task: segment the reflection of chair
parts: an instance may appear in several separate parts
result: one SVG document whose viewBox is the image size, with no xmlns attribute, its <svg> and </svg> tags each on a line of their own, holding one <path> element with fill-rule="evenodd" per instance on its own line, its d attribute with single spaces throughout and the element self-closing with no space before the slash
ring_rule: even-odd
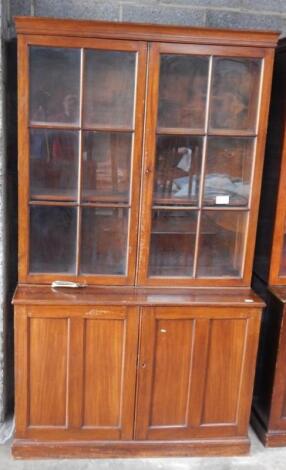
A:
<svg viewBox="0 0 286 470">
<path fill-rule="evenodd" d="M 152 243 L 150 264 L 151 266 L 151 274 L 158 275 L 174 275 L 172 274 L 192 276 L 194 250 L 196 234 L 196 225 L 197 221 L 184 211 L 179 216 L 177 211 L 167 212 L 167 214 L 158 210 L 153 219 L 152 232 Z"/>
<path fill-rule="evenodd" d="M 124 245 L 124 241 L 126 241 L 126 218 L 125 220 L 123 209 L 112 209 L 112 215 L 100 217 L 101 221 L 97 224 L 95 224 L 96 256 L 95 264 L 97 272 L 103 272 L 113 274 L 120 274 L 124 273 L 125 254 Z"/>
<path fill-rule="evenodd" d="M 166 152 L 162 151 L 161 155 L 158 155 L 158 160 L 159 164 L 158 173 L 160 184 L 160 189 L 156 191 L 157 195 L 166 198 L 171 198 L 174 193 L 174 187 L 176 183 L 175 179 L 187 176 L 188 178 L 188 190 L 186 195 L 189 199 L 193 196 L 192 192 L 193 188 L 193 181 L 199 176 L 199 147 L 195 146 L 192 150 L 191 163 L 187 172 L 178 167 L 179 159 L 183 156 L 178 154 L 178 146 L 175 146 Z"/>
</svg>

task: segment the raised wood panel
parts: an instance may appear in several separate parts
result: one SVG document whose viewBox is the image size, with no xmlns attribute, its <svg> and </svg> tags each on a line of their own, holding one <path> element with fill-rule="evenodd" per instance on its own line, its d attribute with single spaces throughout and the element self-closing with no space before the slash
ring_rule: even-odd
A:
<svg viewBox="0 0 286 470">
<path fill-rule="evenodd" d="M 132 440 L 133 432 L 139 315 L 138 308 L 117 306 L 104 307 L 66 306 L 59 307 L 35 306 L 24 307 L 19 305 L 16 309 L 16 342 L 19 351 L 16 355 L 17 367 L 17 395 L 16 399 L 17 419 L 17 438 L 50 439 Z"/>
<path fill-rule="evenodd" d="M 136 439 L 170 440 L 200 438 L 229 437 L 246 433 L 249 419 L 250 406 L 260 318 L 259 310 L 246 308 L 214 307 L 145 307 L 142 311 L 135 433 Z"/>
<path fill-rule="evenodd" d="M 209 424 L 228 423 L 235 424 L 237 420 L 237 410 L 241 384 L 241 380 L 244 358 L 245 346 L 247 327 L 247 320 L 221 319 L 217 320 L 211 320 L 210 324 L 209 345 L 208 357 L 206 375 L 206 385 L 202 420 L 202 424 Z"/>
<path fill-rule="evenodd" d="M 286 392 L 283 398 L 283 402 L 282 415 L 282 419 L 285 420 L 285 427 L 286 425 Z"/>
<path fill-rule="evenodd" d="M 155 328 L 155 341 L 153 383 L 150 425 L 153 426 L 175 425 L 185 426 L 186 424 L 189 395 L 193 346 L 193 321 L 188 319 L 174 320 L 157 320 Z"/>
<path fill-rule="evenodd" d="M 285 320 L 286 316 L 286 306 L 280 303 L 279 308 L 283 311 L 281 324 L 280 328 L 275 371 L 272 393 L 270 408 L 269 423 L 268 423 L 270 431 L 274 430 L 286 430 L 286 382 L 285 378 L 286 374 L 286 324 Z"/>
<path fill-rule="evenodd" d="M 67 391 L 68 340 L 68 335 L 69 327 L 67 319 L 34 318 L 30 318 L 29 323 L 29 335 L 30 339 L 29 346 L 29 417 L 28 424 L 31 426 L 66 426 Z"/>
<path fill-rule="evenodd" d="M 102 426 L 113 427 L 120 427 L 121 422 L 122 394 L 124 363 L 124 350 L 126 330 L 126 326 L 122 320 L 85 320 L 84 382 L 84 397 L 83 426 L 102 427 Z"/>
</svg>

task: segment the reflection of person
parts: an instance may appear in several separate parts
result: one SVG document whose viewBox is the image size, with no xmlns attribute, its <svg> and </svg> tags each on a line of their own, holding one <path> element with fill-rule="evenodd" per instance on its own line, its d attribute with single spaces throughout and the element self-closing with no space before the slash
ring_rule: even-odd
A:
<svg viewBox="0 0 286 470">
<path fill-rule="evenodd" d="M 76 157 L 78 151 L 77 146 L 77 139 L 76 135 L 74 131 L 57 131 L 52 134 L 51 139 L 50 145 L 51 151 L 51 160 L 65 160 L 74 161 Z M 66 122 L 75 123 L 77 115 L 78 109 L 78 99 L 76 95 L 72 94 L 68 94 L 63 98 L 62 108 L 62 112 L 55 118 L 56 122 Z"/>
<path fill-rule="evenodd" d="M 47 130 L 44 129 L 43 131 L 32 131 L 30 139 L 30 150 L 31 158 L 40 159 L 44 159 L 46 154 L 47 158 L 49 161 L 50 155 Z M 31 108 L 31 122 L 47 122 L 47 110 L 49 98 L 49 94 L 43 90 L 39 90 L 36 94 L 33 100 L 33 105 Z"/>
<path fill-rule="evenodd" d="M 56 119 L 56 121 L 61 122 L 68 122 L 75 123 L 77 119 L 78 109 L 78 99 L 76 95 L 72 94 L 68 94 L 64 97 L 63 104 L 63 111 Z"/>
<path fill-rule="evenodd" d="M 214 90 L 213 97 L 214 103 L 212 113 L 212 126 L 216 128 L 222 128 L 245 129 L 252 125 L 252 120 L 254 116 L 254 109 L 255 101 L 253 100 L 255 91 L 255 80 L 257 69 L 253 67 L 252 62 L 246 62 L 244 58 L 243 60 L 226 59 L 221 59 L 216 64 L 216 76 L 214 84 Z"/>
<path fill-rule="evenodd" d="M 213 126 L 220 128 L 231 128 L 235 129 L 240 128 L 246 128 L 246 121 L 248 114 L 248 103 L 237 93 L 224 91 L 216 100 L 215 111 Z"/>
<path fill-rule="evenodd" d="M 30 147 L 31 158 L 38 159 L 44 159 L 48 162 L 53 159 L 71 158 L 74 157 L 76 149 L 75 134 L 71 132 L 67 131 L 62 132 L 58 131 L 53 132 L 46 129 L 38 130 L 31 132 Z M 31 118 L 32 122 L 37 122 L 41 123 L 50 122 L 48 112 L 49 94 L 41 89 L 35 96 L 31 113 Z M 62 112 L 54 117 L 54 122 L 64 123 L 65 122 L 75 123 L 78 112 L 78 97 L 74 94 L 67 94 L 64 98 L 62 104 Z"/>
<path fill-rule="evenodd" d="M 183 63 L 174 70 L 166 68 L 166 71 L 161 73 L 160 86 L 159 121 L 159 125 L 166 127 L 178 126 L 183 127 L 201 128 L 204 126 L 206 97 L 207 79 L 206 70 L 195 69 L 190 71 L 189 63 Z"/>
<path fill-rule="evenodd" d="M 32 98 L 31 117 L 31 121 L 34 122 L 46 122 L 47 120 L 48 114 L 47 109 L 48 111 L 48 104 L 50 97 L 48 93 L 43 90 L 39 90 L 35 95 L 33 99 Z"/>
</svg>

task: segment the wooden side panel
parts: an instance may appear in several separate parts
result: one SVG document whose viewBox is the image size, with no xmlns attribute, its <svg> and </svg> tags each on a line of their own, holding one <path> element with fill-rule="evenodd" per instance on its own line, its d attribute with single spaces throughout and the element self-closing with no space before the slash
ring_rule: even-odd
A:
<svg viewBox="0 0 286 470">
<path fill-rule="evenodd" d="M 30 339 L 29 346 L 29 426 L 65 426 L 66 422 L 67 392 L 68 339 L 69 326 L 67 319 L 57 318 L 30 318 L 29 323 L 29 335 Z"/>
<path fill-rule="evenodd" d="M 206 384 L 202 424 L 221 423 L 236 423 L 237 419 L 237 410 L 245 348 L 245 344 L 247 327 L 247 320 L 221 319 L 211 321 L 210 334 L 210 339 L 206 377 Z"/>
<path fill-rule="evenodd" d="M 190 378 L 190 368 L 192 355 L 193 337 L 193 321 L 189 319 L 179 319 L 175 321 L 169 320 L 158 320 L 156 323 L 154 361 L 153 390 L 150 425 L 152 426 L 169 425 L 179 425 L 184 426 L 186 423 L 186 409 L 188 401 Z"/>
<path fill-rule="evenodd" d="M 270 414 L 269 425 L 269 430 L 286 430 L 286 366 L 285 368 L 286 360 L 286 308 L 284 304 L 284 306 L 280 305 L 281 310 L 283 308 L 282 320 L 280 330 L 275 374 L 272 394 Z"/>
<path fill-rule="evenodd" d="M 122 392 L 124 364 L 124 346 L 125 342 L 126 326 L 122 320 L 96 320 L 92 319 L 85 322 L 84 384 L 84 399 L 83 426 L 120 426 L 122 399 Z"/>
</svg>

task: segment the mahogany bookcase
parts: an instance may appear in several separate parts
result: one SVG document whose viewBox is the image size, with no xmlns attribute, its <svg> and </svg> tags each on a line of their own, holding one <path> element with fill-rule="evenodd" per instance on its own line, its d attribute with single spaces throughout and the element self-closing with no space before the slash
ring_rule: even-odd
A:
<svg viewBox="0 0 286 470">
<path fill-rule="evenodd" d="M 248 427 L 261 313 L 264 302 L 250 289 L 274 51 L 277 33 L 184 28 L 180 27 L 18 17 L 16 23 L 18 39 L 19 108 L 19 283 L 14 297 L 16 365 L 16 436 L 13 446 L 14 457 L 29 457 L 240 454 L 249 450 Z M 50 284 L 57 280 L 81 284 L 75 288 L 54 288 Z"/>
</svg>

